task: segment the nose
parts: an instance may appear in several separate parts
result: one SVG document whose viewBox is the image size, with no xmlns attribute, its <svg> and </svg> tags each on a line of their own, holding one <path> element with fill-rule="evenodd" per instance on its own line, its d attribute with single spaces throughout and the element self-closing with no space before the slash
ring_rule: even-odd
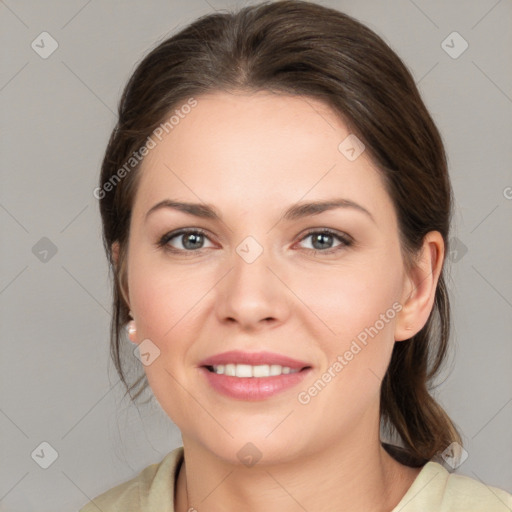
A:
<svg viewBox="0 0 512 512">
<path fill-rule="evenodd" d="M 254 259 L 254 247 L 250 247 L 248 252 L 244 252 L 239 246 L 239 251 L 232 254 L 230 271 L 219 283 L 216 290 L 216 312 L 220 323 L 237 323 L 244 331 L 254 331 L 269 326 L 276 326 L 286 322 L 291 310 L 291 293 L 281 279 L 277 277 L 280 273 L 275 262 L 270 258 L 265 250 Z"/>
</svg>

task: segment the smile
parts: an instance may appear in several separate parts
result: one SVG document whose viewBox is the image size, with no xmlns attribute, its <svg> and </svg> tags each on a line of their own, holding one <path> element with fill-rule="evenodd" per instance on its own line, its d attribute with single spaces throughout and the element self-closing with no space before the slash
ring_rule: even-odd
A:
<svg viewBox="0 0 512 512">
<path fill-rule="evenodd" d="M 299 372 L 300 370 L 291 368 L 286 366 L 276 365 L 256 365 L 256 366 L 245 364 L 228 364 L 224 365 L 207 366 L 208 370 L 217 374 L 243 378 L 258 378 L 274 376 Z"/>
</svg>

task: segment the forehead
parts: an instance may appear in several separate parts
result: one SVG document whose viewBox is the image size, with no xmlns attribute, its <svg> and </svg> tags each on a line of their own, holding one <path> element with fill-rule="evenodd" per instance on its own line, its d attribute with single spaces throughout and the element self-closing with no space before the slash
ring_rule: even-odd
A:
<svg viewBox="0 0 512 512">
<path fill-rule="evenodd" d="M 335 195 L 347 197 L 369 205 L 377 201 L 388 201 L 380 174 L 364 152 L 352 162 L 340 150 L 339 145 L 351 134 L 342 119 L 321 101 L 309 97 L 281 95 L 264 92 L 248 94 L 220 92 L 197 97 L 197 106 L 187 110 L 163 137 L 145 157 L 140 170 L 142 174 L 133 213 L 142 213 L 155 203 L 170 196 L 184 200 L 203 201 L 229 206 L 235 200 L 246 209 L 299 201 L 301 198 L 313 200 Z"/>
</svg>

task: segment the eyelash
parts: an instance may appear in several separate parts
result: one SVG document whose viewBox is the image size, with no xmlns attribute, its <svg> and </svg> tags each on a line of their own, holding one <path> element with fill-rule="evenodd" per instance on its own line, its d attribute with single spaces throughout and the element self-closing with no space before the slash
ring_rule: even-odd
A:
<svg viewBox="0 0 512 512">
<path fill-rule="evenodd" d="M 206 232 L 199 228 L 185 228 L 179 230 L 167 233 L 160 238 L 156 244 L 158 248 L 162 248 L 166 251 L 176 254 L 178 253 L 183 255 L 187 253 L 191 256 L 195 255 L 203 249 L 187 250 L 177 249 L 167 245 L 171 240 L 185 234 L 199 234 L 208 238 L 209 238 Z M 323 234 L 332 236 L 340 241 L 341 244 L 330 249 L 325 250 L 311 249 L 304 249 L 309 253 L 333 254 L 344 248 L 352 246 L 354 242 L 352 238 L 348 236 L 327 228 L 323 228 L 321 229 L 314 229 L 307 232 L 299 241 L 300 243 L 310 236 L 316 234 Z"/>
</svg>

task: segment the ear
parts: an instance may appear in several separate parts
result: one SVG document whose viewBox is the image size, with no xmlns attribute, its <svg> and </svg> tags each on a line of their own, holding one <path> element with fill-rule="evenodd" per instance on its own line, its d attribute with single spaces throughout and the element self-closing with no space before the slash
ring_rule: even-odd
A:
<svg viewBox="0 0 512 512">
<path fill-rule="evenodd" d="M 433 307 L 437 285 L 442 268 L 444 257 L 444 241 L 442 235 L 437 231 L 432 231 L 425 235 L 421 252 L 413 267 L 404 279 L 403 295 L 401 299 L 402 309 L 397 316 L 395 327 L 395 341 L 402 341 L 411 338 L 423 328 L 427 321 Z"/>
</svg>

